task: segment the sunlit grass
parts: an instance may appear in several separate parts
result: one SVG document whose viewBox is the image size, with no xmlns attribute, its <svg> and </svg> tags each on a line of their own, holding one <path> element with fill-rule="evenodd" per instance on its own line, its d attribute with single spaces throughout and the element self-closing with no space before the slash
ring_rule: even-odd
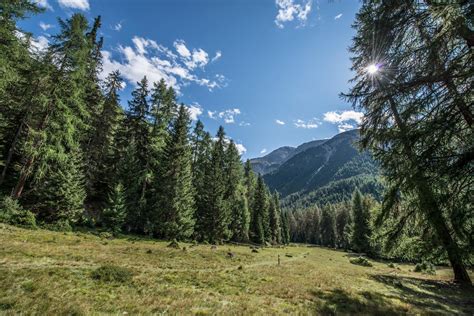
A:
<svg viewBox="0 0 474 316">
<path fill-rule="evenodd" d="M 247 246 L 224 245 L 214 249 L 207 245 L 180 244 L 181 249 L 167 248 L 168 243 L 142 239 L 119 238 L 109 240 L 87 233 L 63 233 L 40 230 L 27 230 L 0 224 L 0 314 L 16 314 L 20 312 L 42 314 L 89 314 L 93 313 L 134 314 L 140 313 L 199 314 L 273 314 L 384 313 L 393 314 L 462 313 L 473 314 L 474 292 L 470 289 L 461 289 L 450 283 L 451 273 L 449 269 L 438 269 L 437 275 L 425 275 L 413 272 L 414 265 L 401 265 L 391 268 L 386 263 L 371 261 L 373 268 L 351 264 L 346 253 L 322 248 L 299 246 L 260 249 L 256 254 Z M 101 267 L 118 267 L 117 271 L 131 271 L 131 278 L 94 278 Z M 227 255 L 229 251 L 236 255 L 232 258 Z M 282 262 L 278 266 L 278 254 Z"/>
</svg>

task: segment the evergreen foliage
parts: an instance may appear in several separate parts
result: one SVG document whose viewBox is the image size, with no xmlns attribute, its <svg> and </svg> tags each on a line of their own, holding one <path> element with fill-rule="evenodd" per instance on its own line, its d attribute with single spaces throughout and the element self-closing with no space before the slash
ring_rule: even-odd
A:
<svg viewBox="0 0 474 316">
<path fill-rule="evenodd" d="M 107 207 L 103 210 L 102 219 L 102 224 L 108 229 L 115 233 L 119 233 L 122 228 L 126 218 L 126 213 L 127 211 L 125 203 L 124 189 L 122 183 L 117 183 L 119 184 L 115 185 L 112 191 L 109 195 L 107 203 Z"/>
</svg>

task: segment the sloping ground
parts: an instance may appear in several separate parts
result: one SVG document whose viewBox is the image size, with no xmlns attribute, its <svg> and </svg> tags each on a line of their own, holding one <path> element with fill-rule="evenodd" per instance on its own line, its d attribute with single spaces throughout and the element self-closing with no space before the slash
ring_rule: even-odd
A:
<svg viewBox="0 0 474 316">
<path fill-rule="evenodd" d="M 401 265 L 400 270 L 388 267 L 386 263 L 374 262 L 374 267 L 357 266 L 349 263 L 348 254 L 322 248 L 307 247 L 303 245 L 283 248 L 265 248 L 254 254 L 247 246 L 223 246 L 213 249 L 208 245 L 180 244 L 185 250 L 165 247 L 168 243 L 142 239 L 102 239 L 89 233 L 63 233 L 40 230 L 27 230 L 0 224 L 0 314 L 112 314 L 121 315 L 162 313 L 173 314 L 348 314 L 474 314 L 474 289 L 462 289 L 450 283 L 451 273 L 449 269 L 439 269 L 437 275 L 431 276 L 410 272 L 413 266 Z M 91 278 L 94 270 L 106 264 L 127 268 L 134 274 L 127 282 L 106 282 Z M 235 255 L 232 259 L 227 255 L 229 251 Z M 277 264 L 278 254 L 282 265 Z"/>
</svg>

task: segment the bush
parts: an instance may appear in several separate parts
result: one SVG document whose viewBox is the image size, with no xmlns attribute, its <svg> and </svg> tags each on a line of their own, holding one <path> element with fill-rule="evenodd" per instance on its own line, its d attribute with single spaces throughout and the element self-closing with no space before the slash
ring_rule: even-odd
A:
<svg viewBox="0 0 474 316">
<path fill-rule="evenodd" d="M 424 261 L 424 262 L 416 264 L 415 269 L 414 267 L 414 272 L 416 272 L 428 274 L 436 274 L 435 266 L 431 263 L 427 262 Z"/>
<path fill-rule="evenodd" d="M 100 267 L 93 271 L 91 275 L 93 279 L 99 280 L 105 282 L 118 282 L 122 283 L 129 282 L 132 278 L 133 274 L 129 269 L 122 267 L 111 265 L 105 265 Z"/>
<path fill-rule="evenodd" d="M 62 232 L 68 232 L 72 231 L 72 227 L 69 222 L 69 221 L 65 219 L 60 219 L 62 220 L 59 220 L 54 223 L 45 225 L 45 229 L 46 228 L 50 230 Z"/>
<path fill-rule="evenodd" d="M 350 259 L 350 263 L 354 264 L 368 267 L 372 267 L 372 264 L 364 257 L 358 256 L 360 257 Z"/>
<path fill-rule="evenodd" d="M 35 216 L 32 212 L 25 210 L 19 205 L 18 201 L 14 199 L 7 195 L 0 203 L 0 222 L 1 222 L 13 225 L 32 228 L 36 228 L 36 220 Z"/>
</svg>

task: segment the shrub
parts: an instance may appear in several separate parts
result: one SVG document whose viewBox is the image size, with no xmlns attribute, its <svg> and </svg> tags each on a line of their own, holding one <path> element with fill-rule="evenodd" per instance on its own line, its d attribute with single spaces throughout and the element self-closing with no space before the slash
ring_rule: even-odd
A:
<svg viewBox="0 0 474 316">
<path fill-rule="evenodd" d="M 99 280 L 105 282 L 118 282 L 123 283 L 127 282 L 131 280 L 133 275 L 129 269 L 122 267 L 111 265 L 105 265 L 100 267 L 93 271 L 91 275 L 93 279 Z"/>
<path fill-rule="evenodd" d="M 414 272 L 416 272 L 428 274 L 436 274 L 435 266 L 431 263 L 424 261 L 424 262 L 416 264 L 415 269 L 414 267 Z"/>
<path fill-rule="evenodd" d="M 113 235 L 109 232 L 100 232 L 99 235 L 100 238 L 103 239 L 112 239 L 113 237 Z"/>
<path fill-rule="evenodd" d="M 36 220 L 35 216 L 32 212 L 25 210 L 19 205 L 18 201 L 14 199 L 9 196 L 5 196 L 0 203 L 0 222 L 20 226 L 32 228 L 36 228 Z"/>
<path fill-rule="evenodd" d="M 365 257 L 359 256 L 360 257 L 350 259 L 350 263 L 357 265 L 365 266 L 368 267 L 372 267 L 372 263 L 369 262 Z"/>
<path fill-rule="evenodd" d="M 46 227 L 47 229 L 55 231 L 64 232 L 68 232 L 72 231 L 72 227 L 67 219 L 61 219 L 51 224 L 47 224 Z"/>
</svg>

